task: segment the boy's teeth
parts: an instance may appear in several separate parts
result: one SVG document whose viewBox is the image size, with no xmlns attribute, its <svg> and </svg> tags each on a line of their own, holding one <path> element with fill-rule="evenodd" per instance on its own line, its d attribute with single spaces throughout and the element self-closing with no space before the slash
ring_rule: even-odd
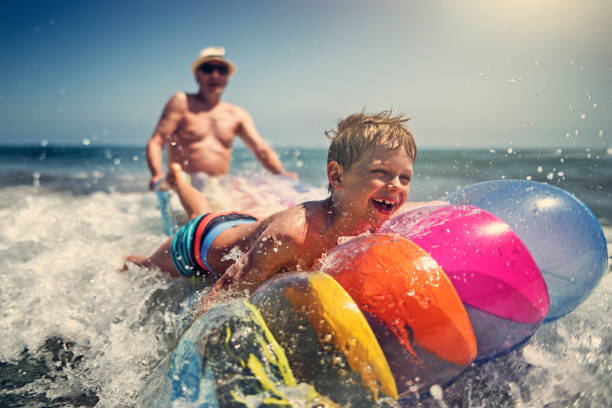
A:
<svg viewBox="0 0 612 408">
<path fill-rule="evenodd" d="M 395 203 L 382 199 L 373 199 L 374 202 L 379 206 L 389 211 L 394 207 Z"/>
</svg>

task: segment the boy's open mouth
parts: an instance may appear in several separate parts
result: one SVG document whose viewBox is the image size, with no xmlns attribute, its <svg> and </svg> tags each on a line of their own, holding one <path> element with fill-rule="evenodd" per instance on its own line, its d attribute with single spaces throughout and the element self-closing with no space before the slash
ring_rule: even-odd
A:
<svg viewBox="0 0 612 408">
<path fill-rule="evenodd" d="M 372 199 L 373 204 L 376 209 L 381 212 L 387 214 L 391 214 L 397 206 L 397 202 L 394 202 L 383 199 Z"/>
</svg>

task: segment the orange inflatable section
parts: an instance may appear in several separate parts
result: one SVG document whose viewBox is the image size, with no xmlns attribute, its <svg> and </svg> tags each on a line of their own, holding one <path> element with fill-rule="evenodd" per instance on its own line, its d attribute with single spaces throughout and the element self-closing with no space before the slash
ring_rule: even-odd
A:
<svg viewBox="0 0 612 408">
<path fill-rule="evenodd" d="M 335 278 L 346 290 L 365 313 L 381 321 L 397 337 L 399 342 L 418 360 L 417 353 L 411 344 L 411 330 L 414 342 L 443 360 L 459 365 L 466 365 L 475 359 L 477 352 L 476 341 L 472 327 L 462 302 L 446 274 L 426 252 L 415 244 L 402 237 L 378 234 L 367 236 L 357 237 L 336 248 L 325 263 L 324 270 Z"/>
</svg>

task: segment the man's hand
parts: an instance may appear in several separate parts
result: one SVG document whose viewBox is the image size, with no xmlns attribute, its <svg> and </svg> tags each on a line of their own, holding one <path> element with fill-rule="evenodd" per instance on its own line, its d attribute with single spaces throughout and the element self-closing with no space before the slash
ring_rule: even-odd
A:
<svg viewBox="0 0 612 408">
<path fill-rule="evenodd" d="M 154 186 L 156 182 L 164 178 L 165 176 L 163 173 L 162 175 L 152 176 L 152 177 L 149 184 L 149 188 L 152 192 L 154 190 Z"/>
<path fill-rule="evenodd" d="M 299 177 L 297 173 L 285 171 L 284 171 L 280 173 L 280 175 L 293 179 L 298 180 Z"/>
</svg>

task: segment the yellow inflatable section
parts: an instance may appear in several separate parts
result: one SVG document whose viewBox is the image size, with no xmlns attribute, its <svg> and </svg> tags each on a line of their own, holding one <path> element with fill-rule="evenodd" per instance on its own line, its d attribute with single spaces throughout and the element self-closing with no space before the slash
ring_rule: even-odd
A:
<svg viewBox="0 0 612 408">
<path fill-rule="evenodd" d="M 250 300 L 260 311 L 271 332 L 284 349 L 294 374 L 298 380 L 313 384 L 317 391 L 329 397 L 343 406 L 373 406 L 383 398 L 398 399 L 397 387 L 385 356 L 367 321 L 347 292 L 329 275 L 319 272 L 299 272 L 280 275 L 257 290 Z"/>
</svg>

